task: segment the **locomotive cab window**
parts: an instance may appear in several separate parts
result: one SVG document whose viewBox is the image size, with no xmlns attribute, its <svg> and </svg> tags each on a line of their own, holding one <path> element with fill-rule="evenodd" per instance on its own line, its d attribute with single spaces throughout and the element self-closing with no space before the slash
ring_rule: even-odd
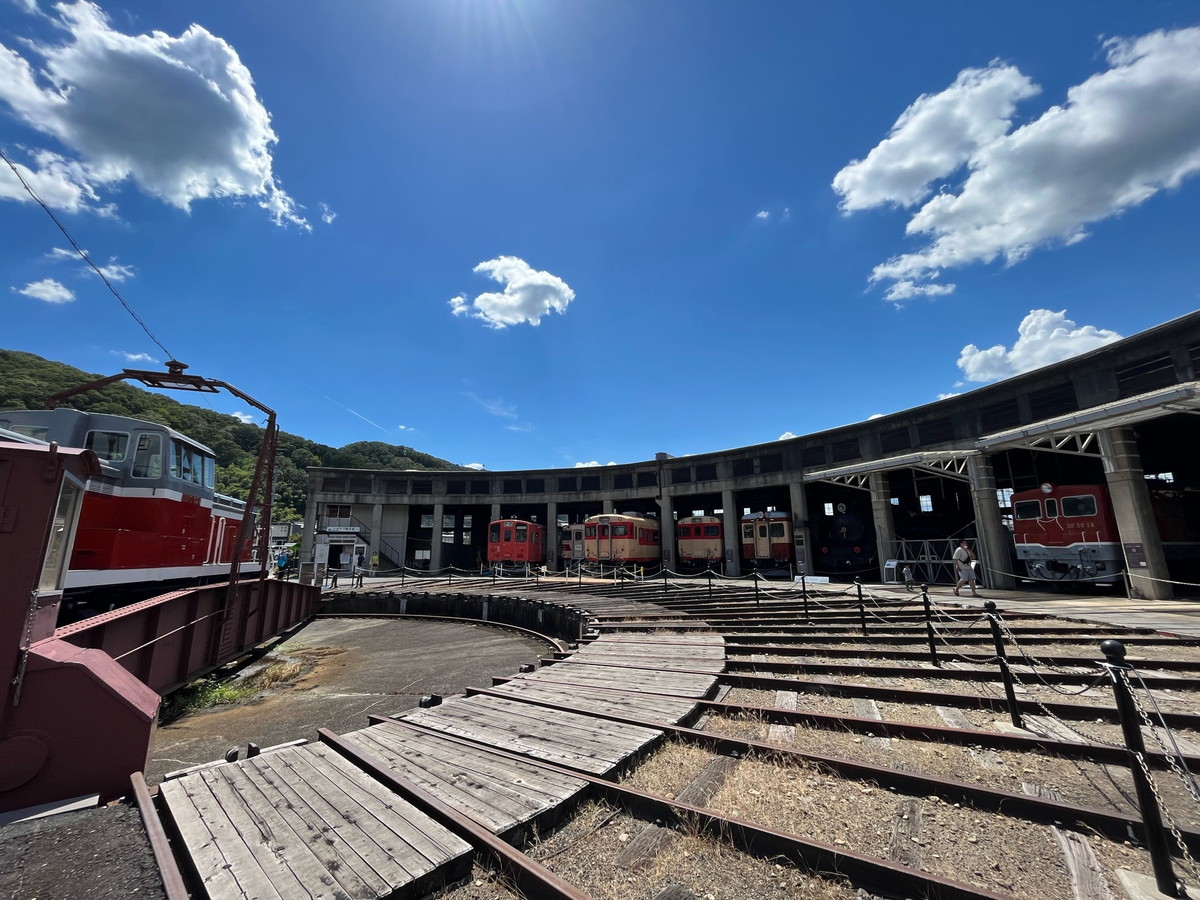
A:
<svg viewBox="0 0 1200 900">
<path fill-rule="evenodd" d="M 516 527 L 516 542 L 523 543 L 527 542 L 527 538 L 528 526 L 524 524 L 518 524 Z"/>
<path fill-rule="evenodd" d="M 720 537 L 720 525 L 707 525 L 703 527 L 704 537 Z"/>
<path fill-rule="evenodd" d="M 173 476 L 192 483 L 199 484 L 204 483 L 204 458 L 202 453 L 196 448 L 174 439 L 171 448 L 170 472 Z"/>
<path fill-rule="evenodd" d="M 625 537 L 629 535 L 629 526 L 625 524 L 614 524 L 612 527 L 612 535 L 615 537 Z"/>
<path fill-rule="evenodd" d="M 691 530 L 690 526 L 679 526 L 679 537 L 691 537 Z"/>
<path fill-rule="evenodd" d="M 91 450 L 102 460 L 112 462 L 124 460 L 127 450 L 129 439 L 129 434 L 120 432 L 102 431 L 91 431 L 87 433 L 86 444 L 87 449 Z"/>
<path fill-rule="evenodd" d="M 744 539 L 753 539 L 754 535 L 753 526 L 748 524 L 743 526 L 742 533 Z"/>
<path fill-rule="evenodd" d="M 1063 497 L 1061 500 L 1063 517 L 1073 517 L 1094 516 L 1098 513 L 1095 497 L 1091 495 Z"/>
<path fill-rule="evenodd" d="M 597 537 L 597 526 L 593 525 L 589 525 L 585 527 L 585 538 L 593 539 Z"/>
<path fill-rule="evenodd" d="M 143 433 L 137 435 L 132 476 L 138 478 L 160 478 L 162 473 L 162 448 L 161 435 L 157 434 Z"/>
<path fill-rule="evenodd" d="M 1047 519 L 1053 519 L 1058 518 L 1059 513 L 1057 500 L 1053 498 L 1047 498 L 1045 502 L 1046 516 Z"/>
<path fill-rule="evenodd" d="M 499 523 L 491 523 L 489 527 L 489 543 L 499 543 L 500 539 L 500 527 Z"/>
<path fill-rule="evenodd" d="M 1041 507 L 1039 499 L 1018 501 L 1015 505 L 1014 510 L 1015 517 L 1019 520 L 1038 519 L 1041 514 Z"/>
<path fill-rule="evenodd" d="M 770 536 L 772 537 L 781 538 L 785 536 L 785 529 L 783 523 L 771 523 L 770 528 Z"/>
</svg>

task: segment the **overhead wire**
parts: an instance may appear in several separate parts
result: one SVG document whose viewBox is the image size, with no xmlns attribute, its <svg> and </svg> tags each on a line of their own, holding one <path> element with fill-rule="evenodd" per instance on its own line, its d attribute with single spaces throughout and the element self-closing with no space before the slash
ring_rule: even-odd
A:
<svg viewBox="0 0 1200 900">
<path fill-rule="evenodd" d="M 8 156 L 0 149 L 0 157 L 10 168 L 32 199 L 39 204 L 63 234 L 77 253 L 95 272 L 101 279 L 105 285 L 158 348 L 170 359 L 175 358 L 150 330 L 129 304 L 121 295 L 100 268 L 99 269 L 45 202 L 41 199 Z"/>
</svg>

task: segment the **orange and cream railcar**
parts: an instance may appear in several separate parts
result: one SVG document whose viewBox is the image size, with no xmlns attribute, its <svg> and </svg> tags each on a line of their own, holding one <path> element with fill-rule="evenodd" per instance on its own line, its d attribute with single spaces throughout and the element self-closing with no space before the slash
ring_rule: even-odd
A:
<svg viewBox="0 0 1200 900">
<path fill-rule="evenodd" d="M 500 519 L 489 523 L 487 560 L 492 565 L 540 565 L 546 561 L 545 538 L 545 527 L 533 522 L 511 519 Z"/>
<path fill-rule="evenodd" d="M 660 527 L 657 520 L 632 514 L 610 514 L 589 517 L 584 524 L 584 552 L 587 561 L 639 564 L 658 563 L 661 558 Z"/>
<path fill-rule="evenodd" d="M 680 519 L 676 524 L 676 533 L 679 559 L 682 563 L 709 566 L 720 563 L 723 559 L 723 528 L 721 519 L 715 516 L 692 516 Z"/>
</svg>

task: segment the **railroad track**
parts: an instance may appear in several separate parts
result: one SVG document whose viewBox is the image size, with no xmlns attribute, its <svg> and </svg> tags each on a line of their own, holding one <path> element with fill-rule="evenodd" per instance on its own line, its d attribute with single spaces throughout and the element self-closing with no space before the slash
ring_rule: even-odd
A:
<svg viewBox="0 0 1200 900">
<path fill-rule="evenodd" d="M 1164 728 L 1144 728 L 1160 795 L 1178 826 L 1177 871 L 1194 879 L 1187 855 L 1200 853 L 1200 805 L 1176 770 L 1200 765 L 1200 649 L 1193 643 L 1107 625 L 1008 616 L 1004 630 L 1025 728 L 1012 727 L 986 624 L 968 610 L 939 610 L 939 666 L 912 645 L 927 638 L 924 617 L 912 619 L 911 597 L 873 597 L 865 635 L 856 598 L 723 588 L 713 594 L 707 584 L 488 584 L 487 580 L 408 582 L 333 599 L 334 609 L 380 615 L 462 615 L 544 628 L 575 641 L 533 671 L 506 675 L 395 718 L 374 717 L 361 729 L 190 772 L 142 798 L 168 882 L 174 858 L 182 891 L 208 897 L 420 897 L 444 886 L 450 900 L 524 896 L 529 898 L 786 896 L 1057 897 L 1101 897 L 1119 892 L 1120 871 L 1152 872 L 1109 686 L 1097 664 L 1099 641 L 1118 636 L 1136 649 L 1147 703 L 1160 706 Z"/>
</svg>

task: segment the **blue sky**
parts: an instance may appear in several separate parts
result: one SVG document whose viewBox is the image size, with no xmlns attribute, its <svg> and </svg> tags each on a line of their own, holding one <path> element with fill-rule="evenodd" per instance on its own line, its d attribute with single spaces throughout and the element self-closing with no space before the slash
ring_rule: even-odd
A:
<svg viewBox="0 0 1200 900">
<path fill-rule="evenodd" d="M 282 429 L 330 445 L 381 439 L 491 470 L 625 462 L 775 441 L 922 404 L 1128 336 L 1200 306 L 1200 6 L 1183 2 L 805 3 L 798 0 L 355 0 L 68 3 L 0 0 L 0 148 L 151 331 L 153 340 L 79 258 L 6 164 L 0 163 L 0 344 L 104 374 L 180 358 L 196 373 L 228 381 L 277 410 Z M 211 400 L 219 411 L 248 414 L 236 401 Z"/>
</svg>

